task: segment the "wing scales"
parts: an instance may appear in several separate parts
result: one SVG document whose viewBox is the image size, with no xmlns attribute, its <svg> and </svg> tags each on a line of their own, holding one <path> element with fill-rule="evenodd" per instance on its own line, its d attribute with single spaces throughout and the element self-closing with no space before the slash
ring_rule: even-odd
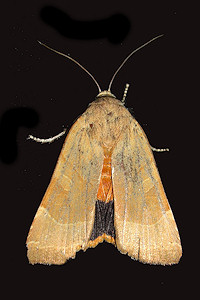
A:
<svg viewBox="0 0 200 300">
<path fill-rule="evenodd" d="M 50 183 L 44 196 L 33 222 L 27 239 L 28 255 L 29 260 L 32 264 L 36 263 L 51 264 L 63 264 L 67 259 L 75 257 L 76 252 L 81 249 L 85 249 L 89 240 L 93 227 L 95 212 L 95 204 L 103 161 L 103 149 L 97 144 L 95 140 L 88 136 L 85 120 L 85 116 L 81 116 L 72 127 L 66 139 Z"/>
<path fill-rule="evenodd" d="M 122 253 L 126 253 L 132 257 L 145 263 L 158 264 L 170 264 L 177 263 L 181 257 L 182 251 L 177 227 L 171 210 L 165 194 L 149 143 L 140 125 L 133 119 L 131 126 L 126 129 L 121 136 L 113 152 L 112 158 L 114 199 L 116 242 L 118 248 Z"/>
</svg>

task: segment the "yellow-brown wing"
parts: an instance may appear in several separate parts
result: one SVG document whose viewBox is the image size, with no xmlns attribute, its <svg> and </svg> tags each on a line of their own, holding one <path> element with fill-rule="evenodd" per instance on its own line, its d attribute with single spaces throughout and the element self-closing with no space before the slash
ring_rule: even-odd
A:
<svg viewBox="0 0 200 300">
<path fill-rule="evenodd" d="M 138 260 L 144 263 L 156 264 L 160 264 L 164 265 L 178 263 L 182 254 L 182 250 L 178 230 L 173 215 L 166 197 L 148 140 L 142 129 L 134 118 L 129 126 L 121 136 L 113 152 L 112 159 L 112 172 L 114 196 L 114 222 L 116 234 L 116 244 L 118 248 L 122 253 L 126 253 L 134 259 Z"/>
<path fill-rule="evenodd" d="M 66 138 L 50 183 L 39 208 L 34 219 L 27 238 L 28 256 L 29 261 L 33 264 L 37 263 L 46 264 L 63 264 L 68 258 L 74 258 L 77 251 L 81 249 L 85 249 L 88 243 L 92 231 L 95 214 L 95 204 L 103 161 L 103 150 L 94 139 L 89 138 L 87 131 L 87 125 L 85 121 L 85 117 L 81 116 L 72 127 Z"/>
</svg>

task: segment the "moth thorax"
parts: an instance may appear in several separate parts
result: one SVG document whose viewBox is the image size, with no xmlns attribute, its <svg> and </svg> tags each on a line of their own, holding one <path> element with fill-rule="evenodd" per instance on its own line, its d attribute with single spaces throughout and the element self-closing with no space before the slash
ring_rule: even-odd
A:
<svg viewBox="0 0 200 300">
<path fill-rule="evenodd" d="M 105 91 L 101 91 L 96 97 L 96 98 L 105 97 L 109 97 L 116 98 L 115 95 L 113 95 L 110 91 L 104 90 Z"/>
</svg>

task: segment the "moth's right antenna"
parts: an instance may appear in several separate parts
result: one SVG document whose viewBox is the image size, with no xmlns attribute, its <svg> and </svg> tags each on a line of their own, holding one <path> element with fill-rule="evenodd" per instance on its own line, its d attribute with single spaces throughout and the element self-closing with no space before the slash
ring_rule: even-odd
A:
<svg viewBox="0 0 200 300">
<path fill-rule="evenodd" d="M 157 39 L 163 36 L 163 34 L 160 35 L 155 37 L 142 45 L 136 49 L 134 50 L 129 54 L 118 68 L 114 74 L 110 82 L 108 89 L 108 91 L 111 91 L 111 86 L 117 74 L 122 67 L 131 56 L 139 50 L 152 42 Z"/>
</svg>

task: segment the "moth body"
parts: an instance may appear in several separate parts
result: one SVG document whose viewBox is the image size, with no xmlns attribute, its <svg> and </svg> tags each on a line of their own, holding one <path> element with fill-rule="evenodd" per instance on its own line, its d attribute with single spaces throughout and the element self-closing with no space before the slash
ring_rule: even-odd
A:
<svg viewBox="0 0 200 300">
<path fill-rule="evenodd" d="M 114 74 L 108 86 L 108 91 L 102 91 L 98 83 L 91 73 L 70 56 L 53 49 L 40 42 L 38 42 L 50 50 L 71 60 L 84 70 L 94 81 L 100 93 L 73 125 L 66 138 L 48 187 L 36 214 L 27 237 L 28 257 L 30 264 L 64 264 L 69 258 L 75 258 L 76 252 L 80 250 L 85 250 L 89 247 L 95 247 L 104 240 L 115 245 L 120 252 L 144 263 L 154 264 L 169 265 L 178 263 L 182 254 L 182 249 L 178 230 L 159 175 L 153 155 L 152 149 L 162 151 L 167 149 L 156 149 L 151 147 L 142 128 L 125 107 L 124 103 L 129 84 L 126 85 L 122 101 L 117 100 L 110 91 L 114 79 L 127 60 L 137 51 L 164 35 L 160 35 L 155 37 L 131 52 L 120 65 Z M 45 139 L 35 138 L 31 134 L 29 138 L 44 143 Z M 49 142 L 61 136 L 64 132 L 46 141 Z"/>
<path fill-rule="evenodd" d="M 63 264 L 70 258 L 75 258 L 76 252 L 81 249 L 85 251 L 88 247 L 95 247 L 104 240 L 116 246 L 121 253 L 128 254 L 132 258 L 145 263 L 164 265 L 178 263 L 182 253 L 179 234 L 171 209 L 167 200 L 147 137 L 138 123 L 124 106 L 122 102 L 118 100 L 109 92 L 104 91 L 99 94 L 74 124 L 68 134 L 65 141 L 50 183 L 35 217 L 27 239 L 28 255 L 29 261 L 33 264 L 37 263 L 48 264 Z"/>
</svg>

